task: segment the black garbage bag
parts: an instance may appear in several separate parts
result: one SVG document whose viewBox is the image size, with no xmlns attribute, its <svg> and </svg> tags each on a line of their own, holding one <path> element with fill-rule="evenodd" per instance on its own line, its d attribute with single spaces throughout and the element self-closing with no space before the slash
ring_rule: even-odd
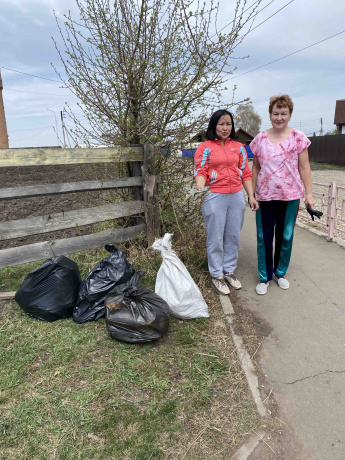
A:
<svg viewBox="0 0 345 460">
<path fill-rule="evenodd" d="M 63 318 L 71 316 L 78 299 L 78 295 L 81 279 L 78 265 L 73 261 L 64 256 L 60 256 L 55 259 L 47 259 L 39 268 L 34 270 L 28 274 L 15 294 L 15 300 L 26 313 L 38 319 L 51 322 Z"/>
<path fill-rule="evenodd" d="M 116 286 L 105 298 L 106 310 L 106 323 L 107 329 L 111 338 L 124 342 L 130 343 L 149 342 L 159 339 L 166 333 L 168 329 L 170 313 L 168 304 L 153 291 L 146 287 L 140 284 L 140 280 L 144 274 L 144 270 L 138 270 L 128 283 Z"/>
<path fill-rule="evenodd" d="M 90 272 L 81 284 L 78 297 L 78 301 L 73 312 L 73 320 L 78 323 L 84 323 L 90 321 L 96 321 L 105 315 L 105 309 L 104 300 L 109 291 L 119 284 L 124 283 L 130 279 L 134 273 L 134 269 L 131 264 L 127 261 L 122 251 L 111 245 L 106 245 L 105 248 L 110 254 L 99 262 Z"/>
</svg>

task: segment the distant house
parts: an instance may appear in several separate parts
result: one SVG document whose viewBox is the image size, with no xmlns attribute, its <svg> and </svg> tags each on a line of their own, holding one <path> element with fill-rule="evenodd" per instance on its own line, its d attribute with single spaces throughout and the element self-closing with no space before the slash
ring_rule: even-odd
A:
<svg viewBox="0 0 345 460">
<path fill-rule="evenodd" d="M 249 133 L 240 127 L 236 128 L 235 129 L 235 130 L 237 137 L 236 141 L 243 143 L 244 145 L 248 144 L 253 140 L 254 136 L 250 133 Z"/>
<path fill-rule="evenodd" d="M 341 100 L 337 100 L 336 103 L 334 121 L 334 123 L 337 127 L 339 134 L 345 134 L 345 99 Z"/>
<path fill-rule="evenodd" d="M 235 128 L 235 130 L 237 137 L 236 141 L 243 143 L 246 151 L 248 159 L 252 159 L 253 157 L 253 153 L 249 145 L 255 136 L 241 128 Z"/>
</svg>

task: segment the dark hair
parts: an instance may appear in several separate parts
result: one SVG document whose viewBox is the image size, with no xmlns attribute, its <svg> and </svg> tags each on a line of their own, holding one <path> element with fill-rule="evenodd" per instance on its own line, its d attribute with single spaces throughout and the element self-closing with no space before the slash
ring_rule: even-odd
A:
<svg viewBox="0 0 345 460">
<path fill-rule="evenodd" d="M 221 117 L 225 115 L 229 115 L 231 119 L 232 127 L 232 129 L 229 138 L 232 139 L 238 138 L 235 132 L 235 128 L 233 119 L 233 115 L 228 111 L 223 109 L 220 109 L 213 113 L 209 121 L 208 127 L 206 132 L 206 136 L 207 140 L 213 140 L 218 139 L 216 132 L 216 127 L 218 122 Z"/>
</svg>

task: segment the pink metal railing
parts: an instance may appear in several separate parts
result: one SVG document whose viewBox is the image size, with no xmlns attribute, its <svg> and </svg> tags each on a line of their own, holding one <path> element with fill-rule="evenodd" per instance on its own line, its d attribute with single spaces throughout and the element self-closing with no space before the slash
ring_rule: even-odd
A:
<svg viewBox="0 0 345 460">
<path fill-rule="evenodd" d="M 316 219 L 312 224 L 317 226 L 319 225 L 327 227 L 327 240 L 332 241 L 335 234 L 345 238 L 345 220 L 344 216 L 345 212 L 345 187 L 341 186 L 337 186 L 335 182 L 331 182 L 331 184 L 313 183 L 313 194 L 316 200 L 315 208 L 322 211 L 324 215 L 320 220 Z M 310 222 L 310 217 L 301 207 L 300 210 L 299 217 Z M 324 192 L 317 190 L 317 188 L 321 187 L 328 189 Z"/>
<path fill-rule="evenodd" d="M 345 221 L 344 217 L 345 209 L 345 187 L 341 186 L 336 186 L 335 182 L 331 182 L 334 184 L 335 192 L 335 206 L 334 204 L 335 209 L 336 223 L 335 221 L 336 230 L 342 233 L 345 237 L 345 225 L 344 227 Z M 342 192 L 342 196 L 340 196 L 340 192 Z"/>
</svg>

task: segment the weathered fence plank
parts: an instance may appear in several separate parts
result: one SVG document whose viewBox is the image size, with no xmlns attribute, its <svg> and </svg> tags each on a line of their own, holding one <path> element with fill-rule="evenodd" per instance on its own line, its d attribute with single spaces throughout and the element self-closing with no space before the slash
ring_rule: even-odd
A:
<svg viewBox="0 0 345 460">
<path fill-rule="evenodd" d="M 82 148 L 70 149 L 48 148 L 20 149 L 0 149 L 0 167 L 21 167 L 57 165 L 68 165 L 128 162 L 128 172 L 132 177 L 102 180 L 14 187 L 0 189 L 0 200 L 22 199 L 34 197 L 93 191 L 111 190 L 119 188 L 133 188 L 134 201 L 128 201 L 89 208 L 50 214 L 43 216 L 0 222 L 0 240 L 6 240 L 72 228 L 125 217 L 141 215 L 137 220 L 137 225 L 120 230 L 111 229 L 96 233 L 52 241 L 48 241 L 0 250 L 0 268 L 22 264 L 100 247 L 108 243 L 117 243 L 127 241 L 140 235 L 147 236 L 149 230 L 149 244 L 153 241 L 159 228 L 158 211 L 158 201 L 156 195 L 157 179 L 154 174 L 154 165 L 153 146 L 135 146 L 124 148 Z M 142 221 L 144 211 L 147 224 Z"/>
<path fill-rule="evenodd" d="M 27 166 L 56 165 L 95 163 L 122 162 L 143 161 L 143 146 L 134 146 L 136 147 L 118 148 L 85 148 L 63 149 L 52 148 L 22 149 L 0 149 L 0 167 Z"/>
<path fill-rule="evenodd" d="M 12 291 L 10 292 L 0 292 L 0 300 L 9 300 L 13 298 L 14 298 L 14 296 L 16 292 L 17 291 Z"/>
<path fill-rule="evenodd" d="M 14 266 L 30 262 L 52 258 L 62 255 L 88 250 L 100 247 L 106 244 L 112 244 L 124 242 L 132 239 L 141 235 L 146 236 L 146 225 L 142 224 L 119 230 L 115 229 L 106 230 L 98 233 L 47 242 L 37 243 L 24 246 L 0 250 L 0 269 L 9 266 Z"/>
<path fill-rule="evenodd" d="M 71 228 L 78 226 L 88 225 L 107 220 L 130 216 L 144 212 L 144 203 L 139 201 L 126 201 L 118 203 L 105 205 L 97 207 L 80 209 L 73 211 L 61 212 L 43 216 L 0 222 L 0 239 L 5 240 L 32 235 Z"/>
<path fill-rule="evenodd" d="M 132 177 L 128 178 L 122 178 L 100 181 L 88 181 L 69 183 L 27 186 L 23 187 L 15 187 L 0 189 L 0 200 L 4 200 L 21 198 L 25 198 L 44 195 L 54 195 L 71 193 L 89 191 L 94 191 L 107 190 L 115 188 L 122 188 L 142 186 L 143 181 L 142 177 Z"/>
</svg>

